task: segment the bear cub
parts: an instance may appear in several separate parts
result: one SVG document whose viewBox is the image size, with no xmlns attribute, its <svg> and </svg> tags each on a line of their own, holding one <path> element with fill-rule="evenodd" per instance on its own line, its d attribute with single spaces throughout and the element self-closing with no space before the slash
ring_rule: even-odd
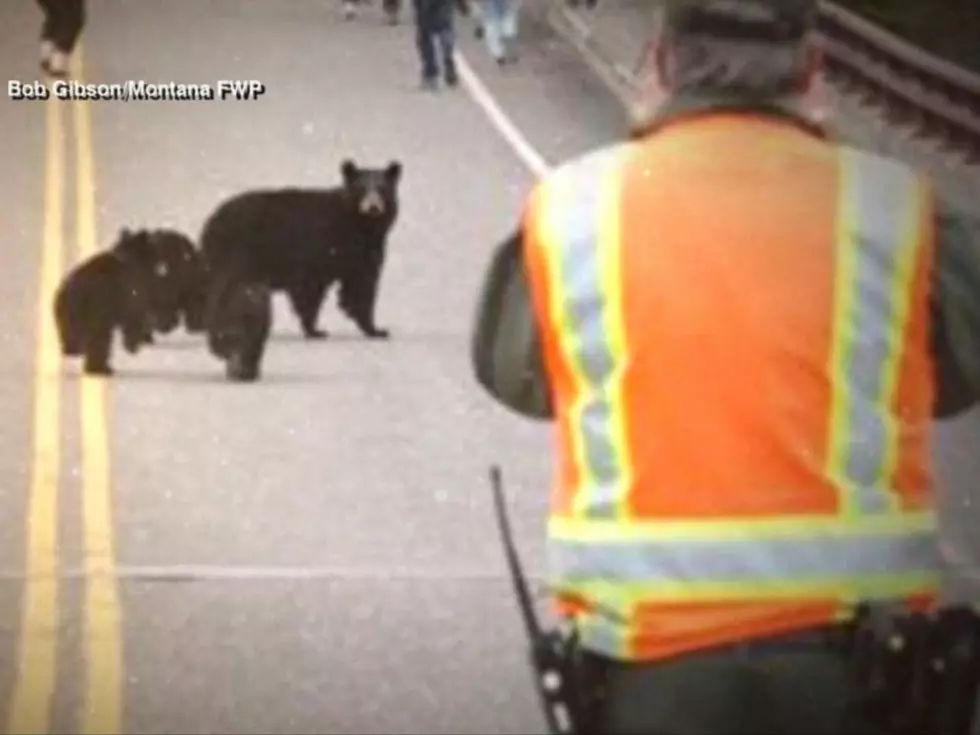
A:
<svg viewBox="0 0 980 735">
<path fill-rule="evenodd" d="M 121 330 L 125 350 L 134 354 L 144 345 L 152 343 L 152 333 L 157 327 L 159 316 L 153 308 L 153 272 L 142 256 L 148 235 L 144 232 L 134 233 L 124 228 L 114 246 L 87 259 L 72 269 L 61 282 L 54 296 L 54 314 L 62 355 L 71 357 L 80 356 L 84 358 L 83 370 L 86 374 L 108 376 L 114 374 L 110 362 L 114 330 Z"/>
<path fill-rule="evenodd" d="M 260 378 L 261 364 L 272 323 L 272 292 L 265 283 L 251 278 L 242 269 L 226 268 L 213 282 L 208 294 L 206 326 L 208 347 L 213 355 L 225 361 L 227 379 L 237 382 L 254 382 Z"/>
<path fill-rule="evenodd" d="M 273 292 L 284 291 L 307 339 L 326 338 L 328 334 L 316 325 L 322 304 L 332 284 L 340 284 L 339 307 L 367 338 L 388 338 L 389 332 L 375 323 L 375 308 L 389 234 L 398 216 L 402 163 L 393 160 L 385 168 L 362 168 L 348 158 L 340 165 L 341 185 L 325 189 L 285 188 L 247 191 L 223 202 L 207 219 L 199 241 L 209 290 L 221 280 L 223 271 L 232 268 L 249 282 L 264 282 Z"/>
</svg>

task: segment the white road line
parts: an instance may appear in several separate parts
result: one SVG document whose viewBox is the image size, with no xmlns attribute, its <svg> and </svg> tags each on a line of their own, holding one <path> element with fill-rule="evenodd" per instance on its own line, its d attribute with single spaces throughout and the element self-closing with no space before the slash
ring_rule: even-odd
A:
<svg viewBox="0 0 980 735">
<path fill-rule="evenodd" d="M 530 171 L 538 177 L 544 174 L 551 168 L 546 160 L 533 146 L 495 99 L 488 89 L 476 74 L 461 52 L 457 50 L 456 57 L 458 72 L 464 87 L 474 101 L 484 112 L 493 126 Z"/>
</svg>

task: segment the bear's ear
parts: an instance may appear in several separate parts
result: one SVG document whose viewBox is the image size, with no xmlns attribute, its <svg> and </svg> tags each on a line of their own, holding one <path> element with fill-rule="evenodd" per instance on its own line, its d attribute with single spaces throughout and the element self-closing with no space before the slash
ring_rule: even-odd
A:
<svg viewBox="0 0 980 735">
<path fill-rule="evenodd" d="M 128 239 L 124 239 L 110 251 L 115 258 L 126 263 L 133 261 L 135 258 L 135 254 L 133 245 Z"/>
<path fill-rule="evenodd" d="M 403 168 L 401 162 L 393 159 L 388 165 L 385 171 L 386 176 L 391 184 L 394 185 L 398 183 L 401 177 Z"/>
<path fill-rule="evenodd" d="M 350 159 L 345 159 L 342 163 L 340 169 L 344 184 L 350 186 L 355 182 L 359 172 L 357 165 Z"/>
<path fill-rule="evenodd" d="M 130 239 L 134 234 L 132 230 L 127 227 L 122 227 L 119 234 L 119 239 L 121 241 Z"/>
</svg>

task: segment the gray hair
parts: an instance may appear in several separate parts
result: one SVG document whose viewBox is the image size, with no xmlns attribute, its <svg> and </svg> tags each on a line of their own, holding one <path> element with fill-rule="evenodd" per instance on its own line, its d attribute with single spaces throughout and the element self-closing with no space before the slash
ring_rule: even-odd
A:
<svg viewBox="0 0 980 735">
<path fill-rule="evenodd" d="M 807 67 L 807 39 L 803 38 L 783 41 L 747 39 L 736 40 L 703 34 L 672 33 L 670 28 L 663 28 L 663 39 L 669 43 L 672 69 L 671 87 L 676 92 L 686 92 L 745 95 L 755 99 L 782 99 L 794 97 Z"/>
</svg>

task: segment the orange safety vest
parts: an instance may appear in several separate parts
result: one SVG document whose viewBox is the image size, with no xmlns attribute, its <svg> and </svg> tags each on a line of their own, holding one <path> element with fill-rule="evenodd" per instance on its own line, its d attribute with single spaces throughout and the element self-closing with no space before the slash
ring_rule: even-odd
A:
<svg viewBox="0 0 980 735">
<path fill-rule="evenodd" d="M 934 392 L 928 330 L 928 305 L 934 240 L 931 191 L 921 177 L 897 162 L 829 143 L 785 121 L 717 112 L 671 123 L 647 139 L 600 149 L 554 171 L 533 191 L 525 223 L 524 255 L 556 413 L 557 467 L 549 531 L 550 564 L 560 612 L 573 618 L 584 646 L 617 659 L 646 660 L 830 623 L 847 618 L 858 600 L 904 600 L 916 608 L 936 601 L 940 567 L 929 451 Z"/>
</svg>

